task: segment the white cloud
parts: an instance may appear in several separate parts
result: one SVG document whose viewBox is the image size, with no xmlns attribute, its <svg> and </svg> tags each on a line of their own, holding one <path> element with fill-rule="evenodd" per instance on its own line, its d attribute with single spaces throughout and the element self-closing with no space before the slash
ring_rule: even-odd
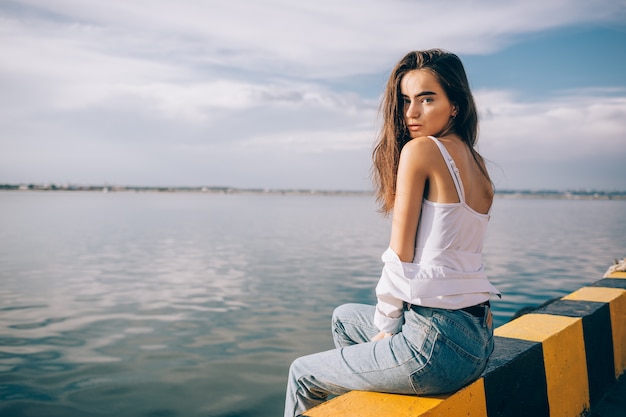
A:
<svg viewBox="0 0 626 417">
<path fill-rule="evenodd" d="M 243 68 L 250 66 L 272 72 L 298 71 L 317 76 L 349 75 L 363 71 L 384 70 L 400 51 L 442 45 L 459 52 L 471 53 L 492 51 L 513 35 L 548 29 L 574 23 L 605 21 L 619 22 L 626 14 L 624 6 L 614 1 L 557 0 L 548 2 L 449 1 L 444 4 L 427 1 L 391 1 L 387 2 L 347 0 L 340 2 L 322 0 L 312 3 L 299 3 L 287 0 L 256 1 L 242 0 L 225 2 L 189 0 L 176 1 L 158 0 L 139 0 L 131 2 L 120 0 L 97 1 L 59 0 L 52 3 L 41 0 L 27 0 L 25 4 L 59 15 L 58 21 L 64 32 L 77 31 L 87 40 L 100 38 L 102 50 L 115 45 L 109 52 L 136 54 L 141 47 L 146 55 L 174 55 L 182 48 L 192 48 L 187 52 L 196 53 L 198 61 Z"/>
<path fill-rule="evenodd" d="M 289 181 L 316 182 L 305 175 L 322 175 L 310 164 L 330 162 L 322 171 L 337 173 L 349 166 L 357 168 L 356 173 L 343 175 L 341 186 L 352 183 L 362 186 L 376 129 L 376 101 L 345 88 L 330 88 L 359 75 L 383 74 L 407 50 L 440 46 L 462 54 L 489 53 L 513 41 L 516 36 L 578 23 L 621 22 L 626 16 L 625 6 L 613 1 L 486 2 L 375 1 L 309 2 L 240 0 L 231 2 L 143 0 L 130 1 L 27 0 L 0 5 L 0 127 L 0 180 L 78 181 L 106 177 L 112 166 L 120 183 L 165 183 L 176 174 L 177 183 L 192 182 L 221 171 L 233 176 L 232 185 L 281 180 L 280 172 L 294 172 Z M 538 158 L 569 157 L 616 150 L 623 142 L 626 93 L 570 92 L 560 97 L 542 97 L 535 102 L 523 101 L 512 92 L 483 91 L 476 94 L 483 116 L 481 145 L 485 156 L 504 161 Z M 330 176 L 322 186 L 334 184 Z"/>
<path fill-rule="evenodd" d="M 499 91 L 480 91 L 475 94 L 481 116 L 481 146 L 485 151 L 492 152 L 496 157 L 508 160 L 531 159 L 549 160 L 578 158 L 609 153 L 621 153 L 626 142 L 626 90 L 611 91 L 608 95 L 606 90 L 585 88 L 578 91 L 570 91 L 555 97 L 544 97 L 538 101 L 519 100 L 513 92 Z"/>
<path fill-rule="evenodd" d="M 18 41 L 23 55 L 21 63 L 48 74 L 58 67 L 68 78 L 93 72 L 95 80 L 106 71 L 108 80 L 123 73 L 139 61 L 146 61 L 148 66 L 158 64 L 182 70 L 177 76 L 201 76 L 202 66 L 221 66 L 298 77 L 330 77 L 384 71 L 406 50 L 442 46 L 460 53 L 486 53 L 500 47 L 513 36 L 583 22 L 622 21 L 626 14 L 625 6 L 613 1 L 562 0 L 546 2 L 450 1 L 444 5 L 427 1 L 356 1 L 301 3 L 289 1 L 193 1 L 139 0 L 131 2 L 120 0 L 99 1 L 59 0 L 52 3 L 41 0 L 24 1 L 36 11 L 23 17 L 4 18 L 3 49 Z M 172 76 L 171 71 L 155 68 L 150 79 Z M 50 13 L 55 13 L 56 19 L 44 19 Z M 13 63 L 17 60 L 3 60 L 4 65 Z M 109 57 L 108 66 L 103 57 Z"/>
<path fill-rule="evenodd" d="M 301 153 L 309 154 L 312 153 L 324 153 L 330 151 L 346 151 L 367 149 L 371 149 L 374 140 L 374 136 L 371 129 L 364 128 L 347 131 L 336 130 L 332 131 L 325 130 L 313 131 L 309 129 L 300 131 L 296 131 L 282 132 L 276 135 L 253 137 L 241 143 L 240 146 L 255 149 L 260 149 L 270 147 L 274 147 L 278 152 Z"/>
<path fill-rule="evenodd" d="M 624 190 L 623 180 L 626 176 L 626 166 L 623 162 L 623 151 L 626 144 L 626 89 L 610 90 L 585 88 L 575 91 L 569 91 L 555 97 L 542 97 L 536 101 L 522 100 L 515 93 L 508 91 L 477 91 L 476 96 L 481 116 L 479 150 L 490 162 L 490 171 L 497 188 L 558 189 L 605 189 Z"/>
<path fill-rule="evenodd" d="M 229 111 L 250 112 L 259 108 L 287 109 L 291 111 L 301 110 L 313 113 L 319 110 L 326 111 L 334 111 L 348 114 L 360 111 L 361 107 L 372 107 L 371 103 L 352 94 L 343 94 L 335 93 L 315 84 L 282 83 L 266 84 L 257 84 L 223 79 L 212 82 L 182 84 L 153 84 L 136 87 L 126 86 L 117 89 L 118 95 L 129 95 L 146 99 L 166 117 L 193 122 L 200 122 L 212 119 L 216 112 L 224 113 Z"/>
</svg>

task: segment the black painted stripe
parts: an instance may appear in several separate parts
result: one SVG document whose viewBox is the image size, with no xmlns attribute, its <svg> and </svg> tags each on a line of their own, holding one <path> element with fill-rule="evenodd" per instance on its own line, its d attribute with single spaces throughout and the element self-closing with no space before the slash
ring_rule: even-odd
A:
<svg viewBox="0 0 626 417">
<path fill-rule="evenodd" d="M 596 287 L 600 287 L 617 288 L 626 289 L 626 279 L 618 278 L 605 278 L 594 283 L 590 286 Z"/>
<path fill-rule="evenodd" d="M 518 339 L 494 336 L 495 347 L 483 375 L 484 379 L 487 413 L 489 417 L 540 416 L 549 416 L 549 406 L 542 343 Z"/>
</svg>

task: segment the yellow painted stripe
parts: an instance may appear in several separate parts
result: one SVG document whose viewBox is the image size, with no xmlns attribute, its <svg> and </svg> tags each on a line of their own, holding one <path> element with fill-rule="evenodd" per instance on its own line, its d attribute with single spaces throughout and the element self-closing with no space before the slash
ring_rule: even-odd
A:
<svg viewBox="0 0 626 417">
<path fill-rule="evenodd" d="M 448 399 L 437 406 L 431 411 L 424 414 L 424 416 L 433 417 L 468 416 L 469 417 L 483 417 L 487 415 L 486 398 L 484 384 L 484 379 L 480 378 L 475 382 L 453 394 Z M 408 413 L 404 415 L 413 417 L 420 415 Z"/>
<path fill-rule="evenodd" d="M 589 392 L 582 322 L 582 318 L 576 318 L 544 314 L 527 314 L 511 322 L 505 324 L 494 330 L 497 336 L 542 342 L 550 410 L 551 416 L 578 416 L 584 410 L 589 408 Z"/>
<path fill-rule="evenodd" d="M 538 342 L 542 342 L 577 322 L 583 319 L 545 314 L 526 314 L 510 322 L 506 323 L 495 329 L 494 334 L 497 336 L 520 339 Z"/>
<path fill-rule="evenodd" d="M 626 292 L 619 298 L 610 303 L 610 313 L 612 326 L 613 338 L 615 373 L 616 379 L 626 370 Z"/>
<path fill-rule="evenodd" d="M 471 384 L 449 396 L 436 396 L 428 397 L 378 393 L 374 392 L 352 391 L 320 405 L 306 412 L 306 417 L 351 417 L 355 416 L 364 417 L 377 417 L 381 416 L 390 417 L 427 417 L 448 417 L 452 416 L 483 417 L 487 415 L 484 385 L 484 380 L 481 378 Z"/>
<path fill-rule="evenodd" d="M 544 341 L 543 346 L 550 411 L 551 416 L 578 416 L 590 406 L 587 368 L 583 334 L 582 319 L 553 337 Z"/>
<path fill-rule="evenodd" d="M 609 303 L 610 314 L 612 329 L 612 335 L 614 356 L 615 374 L 617 379 L 626 369 L 626 326 L 623 324 L 626 323 L 626 290 L 615 288 L 593 287 L 584 287 L 564 297 L 563 300 L 577 300 L 584 301 L 605 302 Z"/>
<path fill-rule="evenodd" d="M 395 417 L 420 416 L 443 402 L 444 398 L 434 398 L 410 396 L 406 395 L 388 394 L 374 392 L 352 391 L 322 404 L 304 413 L 308 417 L 327 417 L 360 416 L 365 417 L 370 416 L 375 417 L 382 416 Z"/>
<path fill-rule="evenodd" d="M 617 271 L 608 275 L 606 278 L 626 278 L 626 272 Z"/>
<path fill-rule="evenodd" d="M 601 302 L 610 303 L 626 294 L 626 290 L 617 288 L 597 287 L 583 287 L 576 291 L 563 297 L 562 300 L 573 300 L 582 301 Z"/>
</svg>

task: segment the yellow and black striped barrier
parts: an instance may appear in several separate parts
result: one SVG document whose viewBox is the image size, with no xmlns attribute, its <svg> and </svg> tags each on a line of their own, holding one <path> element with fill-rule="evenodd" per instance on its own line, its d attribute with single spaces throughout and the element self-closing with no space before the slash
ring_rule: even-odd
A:
<svg viewBox="0 0 626 417">
<path fill-rule="evenodd" d="M 306 417 L 372 416 L 399 417 L 475 417 L 544 416 L 557 417 L 582 415 L 607 392 L 626 369 L 626 272 L 613 272 L 605 278 L 535 310 L 495 329 L 495 349 L 481 378 L 455 393 L 446 396 L 424 397 L 353 391 L 338 397 L 308 411 Z"/>
</svg>

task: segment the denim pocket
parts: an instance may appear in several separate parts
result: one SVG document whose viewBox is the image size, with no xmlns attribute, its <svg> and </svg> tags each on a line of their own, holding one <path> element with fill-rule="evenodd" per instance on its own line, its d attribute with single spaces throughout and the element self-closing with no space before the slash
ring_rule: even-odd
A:
<svg viewBox="0 0 626 417">
<path fill-rule="evenodd" d="M 430 356 L 424 365 L 410 375 L 411 384 L 416 394 L 421 395 L 430 395 L 447 393 L 457 390 L 478 377 L 482 371 L 483 365 L 482 360 L 468 353 L 455 344 L 445 339 L 439 332 L 432 332 L 434 336 L 433 341 L 432 350 Z"/>
<path fill-rule="evenodd" d="M 402 332 L 409 345 L 414 352 L 416 357 L 421 358 L 425 362 L 429 359 L 432 349 L 434 335 L 435 336 L 436 330 L 432 325 L 430 318 L 419 315 L 411 311 L 410 313 L 405 313 L 405 324 L 403 325 Z"/>
</svg>

